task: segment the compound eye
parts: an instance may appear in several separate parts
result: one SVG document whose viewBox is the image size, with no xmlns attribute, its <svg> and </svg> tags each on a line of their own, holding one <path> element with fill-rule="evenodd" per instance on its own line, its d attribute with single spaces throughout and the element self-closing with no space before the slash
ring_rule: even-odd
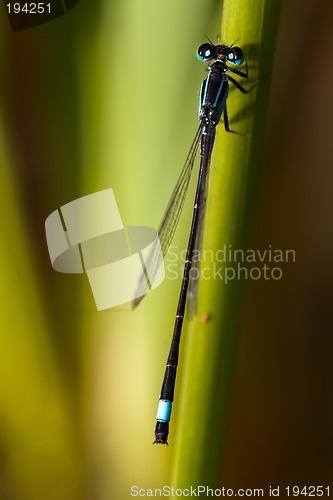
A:
<svg viewBox="0 0 333 500">
<path fill-rule="evenodd" d="M 229 63 L 236 65 L 241 65 L 244 61 L 244 55 L 242 49 L 238 47 L 233 47 L 227 50 L 226 57 Z"/>
<path fill-rule="evenodd" d="M 216 49 L 214 45 L 207 43 L 205 43 L 200 46 L 197 51 L 197 58 L 201 61 L 208 61 L 213 59 L 216 55 Z"/>
</svg>

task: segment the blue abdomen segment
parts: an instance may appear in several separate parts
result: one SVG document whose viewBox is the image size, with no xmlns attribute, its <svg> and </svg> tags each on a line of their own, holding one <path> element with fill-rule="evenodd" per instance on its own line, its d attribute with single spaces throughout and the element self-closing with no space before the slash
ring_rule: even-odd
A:
<svg viewBox="0 0 333 500">
<path fill-rule="evenodd" d="M 157 411 L 156 420 L 162 422 L 169 422 L 170 420 L 171 413 L 172 407 L 172 402 L 166 400 L 160 399 Z"/>
</svg>

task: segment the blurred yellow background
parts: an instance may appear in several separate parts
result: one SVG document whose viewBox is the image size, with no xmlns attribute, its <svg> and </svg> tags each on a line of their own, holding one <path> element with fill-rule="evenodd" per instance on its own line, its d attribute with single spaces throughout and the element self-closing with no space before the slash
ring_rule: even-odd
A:
<svg viewBox="0 0 333 500">
<path fill-rule="evenodd" d="M 168 279 L 133 312 L 128 305 L 97 313 L 86 276 L 55 273 L 51 266 L 45 240 L 44 221 L 58 207 L 81 196 L 112 186 L 124 224 L 157 227 L 196 129 L 198 89 L 206 72 L 195 56 L 196 48 L 205 41 L 204 33 L 214 40 L 220 26 L 221 4 L 213 0 L 155 2 L 151 0 L 97 1 L 90 3 L 81 1 L 72 11 L 54 21 L 13 35 L 3 8 L 1 16 L 0 83 L 1 238 L 0 433 L 0 500 L 101 500 L 130 498 L 130 485 L 153 488 L 167 484 L 173 447 L 152 446 L 155 414 L 175 312 L 179 283 Z M 221 483 L 231 487 L 263 487 L 269 484 L 321 484 L 331 479 L 333 441 L 332 358 L 332 202 L 332 92 L 333 6 L 329 0 L 284 0 L 282 10 L 267 129 L 267 137 L 252 248 L 295 249 L 297 262 L 285 265 L 282 280 L 247 282 L 241 341 L 232 397 L 227 438 L 221 461 Z M 175 240 L 179 248 L 185 247 L 191 199 Z"/>
</svg>

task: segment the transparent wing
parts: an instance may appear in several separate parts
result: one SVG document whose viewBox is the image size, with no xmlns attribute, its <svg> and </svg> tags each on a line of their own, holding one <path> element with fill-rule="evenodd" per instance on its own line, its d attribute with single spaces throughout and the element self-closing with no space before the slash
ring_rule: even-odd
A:
<svg viewBox="0 0 333 500">
<path fill-rule="evenodd" d="M 167 252 L 176 230 L 183 207 L 187 192 L 201 136 L 201 124 L 199 126 L 179 178 L 172 194 L 158 231 L 159 241 L 153 247 L 146 262 L 146 266 L 138 281 L 137 289 L 135 295 L 137 298 L 133 300 L 132 307 L 134 308 L 140 303 L 147 291 L 147 277 L 151 285 L 161 264 L 161 260 Z"/>
<path fill-rule="evenodd" d="M 191 269 L 189 277 L 189 283 L 187 295 L 188 315 L 191 321 L 197 313 L 197 303 L 198 289 L 200 274 L 200 269 L 202 257 L 202 243 L 204 224 L 206 203 L 208 184 L 210 162 L 215 136 L 215 128 L 210 134 L 205 136 L 204 140 L 206 142 L 203 146 L 204 153 L 201 161 L 205 163 L 205 175 L 202 176 L 200 187 L 199 203 L 200 207 L 197 230 L 192 255 L 192 260 Z"/>
<path fill-rule="evenodd" d="M 163 256 L 166 254 L 170 245 L 177 227 L 179 219 L 181 214 L 188 189 L 191 176 L 196 155 L 200 141 L 201 133 L 201 126 L 199 126 L 189 152 L 180 176 L 171 197 L 159 229 L 158 232 L 162 250 Z"/>
</svg>

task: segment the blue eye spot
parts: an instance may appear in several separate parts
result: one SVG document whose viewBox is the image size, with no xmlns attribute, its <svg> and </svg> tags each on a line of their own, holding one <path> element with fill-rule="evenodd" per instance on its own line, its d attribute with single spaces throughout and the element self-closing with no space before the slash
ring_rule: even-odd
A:
<svg viewBox="0 0 333 500">
<path fill-rule="evenodd" d="M 232 53 L 230 53 L 228 57 L 230 59 L 234 59 L 234 54 Z"/>
<path fill-rule="evenodd" d="M 206 50 L 205 53 L 205 57 L 207 57 L 205 58 L 210 57 L 211 53 L 211 51 L 210 50 Z"/>
</svg>

